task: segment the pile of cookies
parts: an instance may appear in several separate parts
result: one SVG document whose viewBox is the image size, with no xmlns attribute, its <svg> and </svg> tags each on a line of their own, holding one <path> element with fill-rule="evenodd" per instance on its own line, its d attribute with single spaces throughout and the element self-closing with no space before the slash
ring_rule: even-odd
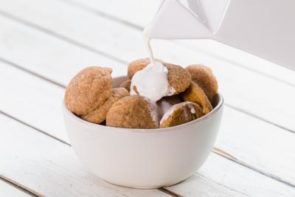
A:
<svg viewBox="0 0 295 197">
<path fill-rule="evenodd" d="M 138 72 L 144 69 L 150 62 L 148 58 L 132 61 L 128 66 L 128 70 L 127 79 L 118 87 L 113 88 L 111 75 L 112 69 L 104 67 L 88 67 L 79 72 L 71 81 L 66 89 L 65 96 L 65 104 L 68 109 L 77 116 L 87 121 L 94 123 L 112 127 L 129 128 L 142 128 L 147 129 L 173 127 L 196 119 L 208 113 L 212 110 L 218 91 L 218 86 L 217 81 L 210 68 L 202 65 L 191 65 L 184 68 L 180 66 L 163 62 L 162 63 L 168 70 L 167 76 L 169 85 L 173 88 L 173 95 L 166 96 L 155 102 L 147 98 L 137 94 L 131 93 L 131 85 L 133 76 Z"/>
</svg>

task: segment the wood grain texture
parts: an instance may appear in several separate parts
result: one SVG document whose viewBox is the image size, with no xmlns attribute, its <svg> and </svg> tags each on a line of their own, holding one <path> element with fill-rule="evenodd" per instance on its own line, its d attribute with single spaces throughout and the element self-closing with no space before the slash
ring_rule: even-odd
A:
<svg viewBox="0 0 295 197">
<path fill-rule="evenodd" d="M 0 62 L 0 88 L 5 92 L 4 97 L 1 97 L 0 104 L 0 109 L 20 119 L 24 120 L 31 125 L 37 125 L 39 129 L 43 130 L 48 133 L 54 135 L 67 141 L 66 135 L 62 121 L 63 117 L 60 108 L 63 96 L 63 89 L 59 87 L 23 71 Z M 184 188 L 193 188 L 192 197 L 196 193 L 202 192 L 198 187 L 208 182 L 214 181 L 210 187 L 214 190 L 219 191 L 223 188 L 229 188 L 235 192 L 250 195 L 260 192 L 271 196 L 273 192 L 286 195 L 292 191 L 292 188 L 250 170 L 218 156 L 213 154 L 210 158 L 214 160 L 209 160 L 202 169 L 208 169 L 202 172 L 210 174 L 210 180 L 201 172 L 205 179 L 192 178 L 189 183 L 185 182 L 181 183 L 188 186 Z M 238 132 L 241 134 L 246 134 L 253 129 L 252 136 L 260 129 L 263 131 L 259 124 L 266 125 L 262 121 L 255 124 L 255 120 L 250 130 L 241 130 L 238 123 L 245 119 L 244 114 L 239 120 L 239 116 L 234 114 L 239 112 L 233 111 L 233 116 L 237 118 L 237 124 L 231 124 L 231 117 L 227 115 L 224 116 L 224 123 L 229 122 L 227 131 L 232 132 Z M 262 156 L 256 154 L 257 149 L 250 151 L 246 149 L 244 153 L 240 150 L 239 154 L 248 154 L 251 160 Z M 243 136 L 234 140 L 230 140 L 235 142 L 230 149 L 238 149 L 235 147 L 242 149 L 248 146 L 240 146 L 241 141 L 244 141 Z M 240 178 L 240 171 L 245 174 L 244 179 L 249 180 L 243 185 L 236 184 Z M 46 120 L 54 120 L 54 122 L 50 121 L 44 122 L 40 124 L 38 117 L 44 114 L 46 115 Z M 185 192 L 180 185 L 171 188 L 176 192 L 181 193 Z M 245 141 L 242 145 L 247 143 L 259 147 L 260 141 L 254 144 L 250 136 L 250 141 Z M 4 83 L 13 78 L 17 78 L 16 83 Z M 279 141 L 285 132 L 279 132 L 280 135 L 274 137 Z M 220 138 L 224 138 L 223 136 L 230 138 L 231 134 L 221 133 Z M 278 144 L 278 149 L 282 150 L 282 152 L 286 150 L 282 144 Z M 264 188 L 256 188 L 255 184 L 266 185 Z M 251 180 L 254 178 L 259 181 L 254 184 Z M 222 125 L 221 131 L 225 132 L 224 125 Z M 231 172 L 232 168 L 236 170 L 234 173 Z M 28 60 L 31 59 L 28 52 Z M 251 176 L 247 177 L 247 171 Z M 224 177 L 230 177 L 230 179 L 224 179 Z M 268 149 L 274 146 L 267 146 Z M 227 114 L 229 109 L 225 109 Z M 227 171 L 222 170 L 227 167 Z M 291 143 L 286 145 L 293 146 Z M 10 91 L 15 89 L 19 91 Z M 250 120 L 254 118 L 248 117 Z M 269 126 L 273 129 L 277 128 Z M 224 146 L 229 147 L 225 143 Z M 236 126 L 231 128 L 231 125 Z M 270 139 L 273 138 L 271 134 Z M 287 163 L 284 165 L 291 165 Z M 215 173 L 210 172 L 216 172 L 216 178 Z M 239 187 L 241 187 L 242 193 Z"/>
<path fill-rule="evenodd" d="M 113 61 L 82 49 L 47 35 L 38 32 L 19 24 L 1 17 L 0 22 L 3 28 L 0 31 L 0 37 L 5 44 L 0 45 L 0 52 L 4 57 L 14 61 L 22 67 L 32 70 L 46 77 L 65 85 L 72 75 L 87 64 L 95 64 L 101 61 L 108 65 L 112 65 L 114 71 L 114 75 L 126 73 L 126 67 L 121 63 Z M 281 130 L 249 116 L 228 108 L 226 108 L 225 113 L 226 114 L 221 129 L 222 133 L 219 138 L 217 145 L 226 151 L 235 156 L 240 160 L 268 174 L 272 175 L 290 183 L 294 185 L 294 172 L 294 165 L 290 162 L 284 161 L 294 161 L 294 146 L 292 142 L 294 139 L 293 135 L 287 134 Z M 18 88 L 18 84 L 11 84 L 11 87 L 3 87 L 8 92 L 7 97 L 2 97 L 3 102 L 3 110 L 14 115 L 18 118 L 35 126 L 59 138 L 67 141 L 66 134 L 62 132 L 64 129 L 61 114 L 59 108 L 62 102 L 63 90 L 59 89 L 55 94 L 53 90 L 50 90 L 51 84 L 44 85 L 44 88 L 34 87 L 31 81 L 30 76 L 22 76 L 19 73 L 18 79 L 22 78 L 27 82 L 20 85 L 27 84 L 32 87 L 32 92 L 25 94 L 28 98 L 19 99 L 18 107 L 16 107 L 16 101 L 10 99 L 11 97 L 20 98 L 24 93 L 25 86 L 22 87 L 23 90 L 19 92 L 10 92 L 9 89 L 14 89 Z M 31 98 L 29 95 L 40 91 L 40 89 L 48 90 L 45 94 L 47 99 L 41 100 L 37 97 Z M 28 103 L 33 101 L 34 106 L 38 105 L 40 107 L 32 109 L 35 113 L 26 114 L 30 107 L 22 103 Z M 47 114 L 48 119 L 57 120 L 52 123 L 41 117 L 40 114 L 51 110 L 55 113 Z M 26 55 L 20 55 L 25 49 Z M 46 103 L 48 100 L 53 102 L 50 104 Z M 12 79 L 6 77 L 8 81 Z M 22 47 L 18 47 L 22 43 Z"/>
<path fill-rule="evenodd" d="M 185 65 L 192 63 L 203 63 L 211 66 L 219 79 L 221 92 L 225 95 L 226 102 L 232 106 L 240 110 L 257 116 L 266 121 L 276 124 L 293 132 L 295 131 L 295 123 L 292 117 L 295 117 L 295 106 L 294 102 L 295 96 L 295 88 L 284 83 L 280 83 L 276 80 L 236 66 L 230 62 L 210 56 L 204 52 L 200 52 L 168 41 L 158 41 L 153 42 L 156 56 L 166 60 Z M 142 35 L 140 31 L 117 22 L 72 6 L 70 6 L 62 2 L 53 0 L 34 1 L 24 2 L 20 0 L 11 0 L 0 9 L 18 18 L 19 21 L 24 20 L 44 31 L 53 33 L 57 36 L 73 40 L 93 51 L 99 51 L 110 56 L 117 57 L 118 59 L 126 62 L 145 55 L 143 44 Z M 282 100 L 284 97 L 284 102 L 276 102 Z"/>
</svg>

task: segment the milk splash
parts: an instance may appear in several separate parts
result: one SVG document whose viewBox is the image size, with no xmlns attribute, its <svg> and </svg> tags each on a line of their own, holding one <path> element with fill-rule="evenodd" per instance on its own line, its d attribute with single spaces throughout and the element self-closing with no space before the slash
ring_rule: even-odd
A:
<svg viewBox="0 0 295 197">
<path fill-rule="evenodd" d="M 144 38 L 145 46 L 149 56 L 151 63 L 143 69 L 135 74 L 132 79 L 131 84 L 131 95 L 136 95 L 138 94 L 147 98 L 154 102 L 158 101 L 163 97 L 173 95 L 174 91 L 170 86 L 168 80 L 168 70 L 162 63 L 155 60 L 151 45 L 150 32 L 150 27 L 146 27 L 144 31 Z"/>
</svg>

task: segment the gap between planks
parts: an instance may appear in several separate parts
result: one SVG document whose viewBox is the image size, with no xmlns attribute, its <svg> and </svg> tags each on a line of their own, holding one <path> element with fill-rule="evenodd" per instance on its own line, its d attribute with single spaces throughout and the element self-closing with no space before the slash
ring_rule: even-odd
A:
<svg viewBox="0 0 295 197">
<path fill-rule="evenodd" d="M 123 64 L 127 64 L 128 62 L 119 58 L 116 57 L 106 52 L 101 51 L 96 49 L 92 47 L 77 41 L 45 28 L 15 16 L 1 10 L 0 11 L 0 15 L 1 15 L 6 18 L 14 21 L 41 32 L 54 37 L 63 41 L 79 47 L 91 52 L 119 62 Z M 286 127 L 280 124 L 274 123 L 260 116 L 258 116 L 252 113 L 247 111 L 231 105 L 227 103 L 225 103 L 226 106 L 232 109 L 248 115 L 279 128 L 284 130 L 288 132 L 295 133 L 295 130 Z M 30 70 L 25 69 L 20 66 L 18 66 L 18 68 L 36 75 L 38 77 L 51 82 L 57 85 L 62 86 L 64 86 L 54 81 L 36 73 Z M 262 74 L 251 69 L 251 71 L 252 71 L 261 75 Z M 267 75 L 268 78 L 274 79 L 274 78 Z M 290 86 L 295 87 L 294 85 L 290 84 L 289 83 Z M 1 58 L 2 59 L 5 61 L 9 62 L 8 60 L 4 60 L 5 59 Z"/>
<path fill-rule="evenodd" d="M 9 178 L 5 176 L 0 174 L 0 179 L 16 188 L 17 189 L 22 191 L 31 196 L 36 197 L 45 197 L 45 195 L 43 195 L 21 184 L 16 181 Z"/>
</svg>

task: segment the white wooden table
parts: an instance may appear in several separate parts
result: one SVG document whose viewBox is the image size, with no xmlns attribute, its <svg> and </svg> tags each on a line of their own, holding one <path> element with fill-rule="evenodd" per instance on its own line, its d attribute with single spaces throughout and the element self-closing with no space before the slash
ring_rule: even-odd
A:
<svg viewBox="0 0 295 197">
<path fill-rule="evenodd" d="M 159 0 L 43 0 L 0 0 L 0 197 L 17 196 L 104 196 L 134 196 L 138 197 L 157 196 L 184 196 L 188 197 L 205 196 L 261 196 L 266 197 L 295 196 L 295 73 L 255 57 L 211 41 L 154 41 L 153 45 L 159 58 L 184 65 L 191 63 L 203 63 L 212 67 L 219 80 L 220 90 L 224 95 L 226 104 L 222 123 L 216 147 L 202 168 L 186 181 L 171 187 L 152 190 L 141 190 L 125 188 L 109 184 L 90 174 L 83 169 L 72 150 L 65 132 L 61 110 L 64 88 L 74 74 L 84 67 L 90 65 L 113 66 L 114 76 L 125 74 L 127 61 L 145 56 L 141 32 L 143 27 L 151 18 L 160 2 Z"/>
</svg>

